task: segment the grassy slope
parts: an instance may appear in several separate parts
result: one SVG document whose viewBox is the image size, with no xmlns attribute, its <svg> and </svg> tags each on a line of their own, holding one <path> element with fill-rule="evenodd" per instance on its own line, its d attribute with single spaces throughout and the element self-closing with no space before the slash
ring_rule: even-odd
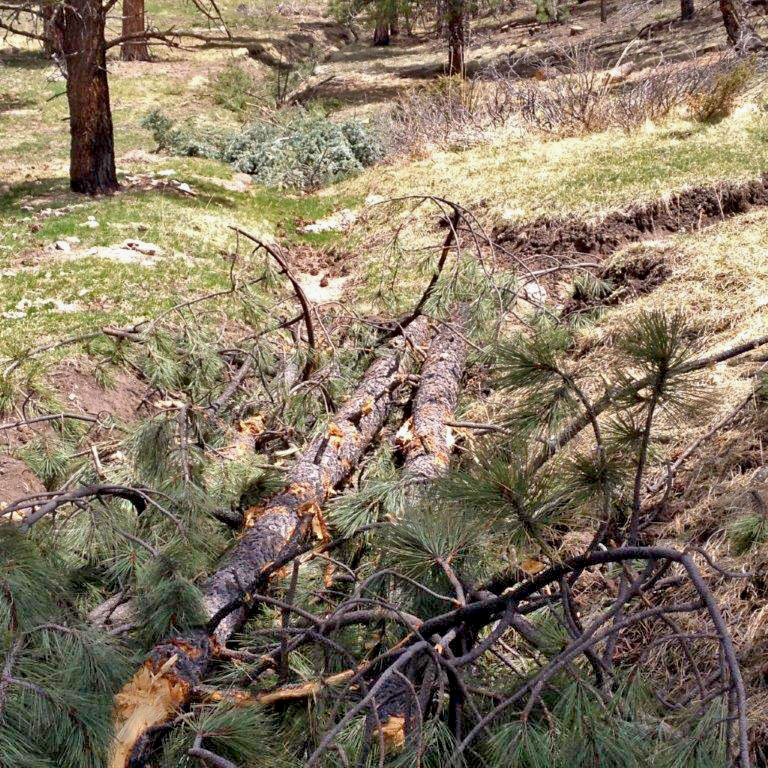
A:
<svg viewBox="0 0 768 768">
<path fill-rule="evenodd" d="M 64 314 L 44 305 L 23 319 L 0 319 L 0 357 L 46 339 L 57 338 L 110 322 L 118 324 L 150 315 L 184 297 L 227 286 L 230 265 L 222 256 L 233 244 L 226 226 L 235 222 L 262 232 L 286 232 L 295 238 L 295 221 L 315 219 L 334 209 L 360 201 L 369 193 L 388 195 L 435 193 L 479 209 L 485 223 L 562 212 L 598 213 L 602 208 L 671 192 L 685 184 L 756 175 L 767 167 L 768 146 L 753 130 L 756 117 L 747 107 L 719 125 L 703 127 L 680 123 L 626 135 L 618 132 L 554 141 L 542 141 L 531 136 L 506 135 L 464 151 L 433 150 L 428 157 L 375 169 L 313 197 L 296 197 L 265 190 L 234 191 L 223 186 L 232 175 L 228 168 L 206 161 L 127 154 L 132 151 L 152 152 L 154 142 L 139 122 L 148 109 L 160 105 L 173 117 L 204 113 L 213 120 L 234 122 L 235 117 L 214 104 L 208 78 L 233 54 L 219 52 L 194 53 L 159 50 L 154 64 L 110 63 L 119 170 L 142 178 L 110 200 L 77 200 L 65 190 L 68 146 L 65 100 L 61 81 L 50 80 L 51 70 L 37 55 L 23 51 L 5 58 L 0 77 L 0 178 L 0 313 L 14 312 L 22 298 L 39 303 L 50 298 L 76 305 L 76 311 Z M 159 244 L 166 254 L 159 266 L 116 265 L 96 258 L 60 259 L 45 248 L 55 240 L 73 235 L 82 239 L 82 248 L 114 245 L 131 236 Z M 172 168 L 176 179 L 191 184 L 200 194 L 194 199 L 148 187 L 148 173 Z M 179 3 L 149 5 L 158 26 L 183 21 L 187 12 Z M 61 217 L 40 215 L 44 209 L 75 205 Z M 96 230 L 81 226 L 90 215 L 101 223 Z"/>
<path fill-rule="evenodd" d="M 685 185 L 757 176 L 768 167 L 768 145 L 755 130 L 757 118 L 753 107 L 746 106 L 718 125 L 702 126 L 682 121 L 629 134 L 617 131 L 561 140 L 541 141 L 535 137 L 508 135 L 463 151 L 434 151 L 425 159 L 376 170 L 343 185 L 344 190 L 358 194 L 398 195 L 405 192 L 441 195 L 470 207 L 483 204 L 494 218 L 514 219 L 573 212 L 592 215 L 607 207 L 666 194 Z"/>
</svg>

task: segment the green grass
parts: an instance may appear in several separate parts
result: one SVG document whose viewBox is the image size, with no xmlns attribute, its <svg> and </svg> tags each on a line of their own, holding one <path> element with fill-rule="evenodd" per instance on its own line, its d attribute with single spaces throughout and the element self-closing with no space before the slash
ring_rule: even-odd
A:
<svg viewBox="0 0 768 768">
<path fill-rule="evenodd" d="M 342 197 L 293 197 L 258 188 L 239 193 L 222 188 L 214 180 L 231 177 L 231 170 L 212 161 L 172 159 L 162 166 L 177 170 L 173 178 L 190 184 L 199 195 L 191 199 L 171 190 L 126 187 L 114 197 L 96 200 L 79 198 L 67 191 L 65 179 L 18 184 L 0 198 L 0 271 L 0 313 L 16 312 L 20 301 L 41 302 L 56 300 L 79 307 L 75 312 L 60 312 L 54 306 L 32 307 L 24 318 L 4 318 L 0 323 L 0 356 L 13 355 L 46 339 L 75 335 L 109 324 L 121 325 L 152 316 L 188 297 L 226 288 L 229 284 L 230 263 L 224 256 L 235 249 L 235 237 L 228 226 L 236 224 L 261 235 L 277 235 L 289 243 L 301 241 L 323 246 L 335 235 L 305 236 L 297 233 L 297 223 L 314 220 L 353 202 Z M 114 246 L 131 237 L 159 245 L 164 253 L 157 265 L 121 264 L 90 255 L 73 260 L 68 255 L 49 250 L 50 243 L 73 236 L 79 237 L 78 253 L 95 246 Z M 41 218 L 39 213 L 49 207 L 67 211 L 60 217 Z M 241 247 L 239 263 L 247 278 L 247 248 Z M 100 223 L 96 230 L 83 226 L 91 215 Z M 22 204 L 34 209 L 22 211 Z"/>
<path fill-rule="evenodd" d="M 636 200 L 657 197 L 686 185 L 757 176 L 768 167 L 768 144 L 755 129 L 756 116 L 744 110 L 714 126 L 698 126 L 682 121 L 666 126 L 628 134 L 613 132 L 546 142 L 529 135 L 522 139 L 512 134 L 461 152 L 442 151 L 439 147 L 425 160 L 399 162 L 390 168 L 373 170 L 343 185 L 347 190 L 363 195 L 371 193 L 390 196 L 408 193 L 441 195 L 471 207 L 481 204 L 496 218 L 519 219 L 572 212 L 588 214 Z"/>
</svg>

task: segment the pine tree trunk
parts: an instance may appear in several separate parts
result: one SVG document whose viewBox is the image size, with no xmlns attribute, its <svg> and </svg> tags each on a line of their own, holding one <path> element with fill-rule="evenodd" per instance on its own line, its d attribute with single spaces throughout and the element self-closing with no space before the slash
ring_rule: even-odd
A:
<svg viewBox="0 0 768 768">
<path fill-rule="evenodd" d="M 447 424 L 454 416 L 467 357 L 467 345 L 464 335 L 467 323 L 466 307 L 462 306 L 454 312 L 449 323 L 444 325 L 432 341 L 422 368 L 419 386 L 413 405 L 413 415 L 398 434 L 398 440 L 405 455 L 403 475 L 408 482 L 407 500 L 409 505 L 419 502 L 427 492 L 429 484 L 444 475 L 448 469 L 453 443 L 453 431 Z M 369 715 L 368 726 L 375 730 L 379 725 L 385 749 L 391 751 L 398 750 L 406 744 L 416 724 L 416 707 L 411 692 L 413 688 L 401 676 L 387 682 L 382 692 L 375 716 Z M 415 659 L 413 664 L 400 672 L 414 682 L 425 674 L 423 659 Z"/>
<path fill-rule="evenodd" d="M 144 0 L 123 0 L 122 13 L 122 37 L 139 35 L 145 32 L 145 19 Z M 150 61 L 148 44 L 145 38 L 123 42 L 121 46 L 121 57 L 123 61 Z"/>
<path fill-rule="evenodd" d="M 449 0 L 446 5 L 449 57 L 447 71 L 448 76 L 465 76 L 465 13 L 464 0 Z"/>
<path fill-rule="evenodd" d="M 720 0 L 720 7 L 729 42 L 738 49 L 745 52 L 761 50 L 766 46 L 748 20 L 746 9 L 742 0 Z"/>
<path fill-rule="evenodd" d="M 600 19 L 601 23 L 607 23 L 608 16 L 607 7 L 607 0 L 601 0 L 600 5 Z M 681 0 L 684 1 L 686 0 Z"/>
<path fill-rule="evenodd" d="M 70 116 L 71 147 L 70 152 L 70 186 L 73 191 L 91 195 L 112 193 L 118 189 L 114 150 L 113 128 L 106 65 L 105 16 L 100 0 L 68 0 L 56 17 L 56 26 L 67 71 L 67 94 Z"/>
<path fill-rule="evenodd" d="M 695 4 L 694 0 L 681 0 L 681 21 L 687 21 L 693 19 L 695 12 Z"/>
<path fill-rule="evenodd" d="M 339 410 L 324 434 L 319 435 L 300 456 L 287 478 L 287 486 L 262 508 L 248 510 L 245 532 L 217 570 L 202 587 L 205 613 L 210 621 L 241 598 L 278 558 L 301 544 L 301 536 L 307 526 L 316 531 L 323 528 L 321 507 L 331 492 L 350 475 L 385 422 L 394 401 L 394 392 L 410 369 L 410 346 L 424 347 L 428 340 L 428 325 L 422 317 L 406 328 L 407 343 L 401 337 L 389 355 L 378 358 L 370 367 L 352 396 Z M 145 664 L 116 698 L 116 728 L 109 768 L 127 768 L 146 764 L 147 733 L 170 718 L 188 703 L 193 688 L 207 670 L 221 644 L 225 644 L 244 624 L 250 611 L 242 605 L 221 618 L 211 636 L 205 629 L 190 631 L 156 647 Z"/>
<path fill-rule="evenodd" d="M 374 31 L 373 45 L 377 47 L 390 46 L 390 28 L 389 19 L 381 19 L 377 24 Z"/>
</svg>

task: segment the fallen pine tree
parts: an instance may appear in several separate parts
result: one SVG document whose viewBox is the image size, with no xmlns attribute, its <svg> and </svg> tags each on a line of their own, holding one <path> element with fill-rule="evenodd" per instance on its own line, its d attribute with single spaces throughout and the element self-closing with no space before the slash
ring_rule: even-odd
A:
<svg viewBox="0 0 768 768">
<path fill-rule="evenodd" d="M 143 667 L 118 695 L 116 701 L 116 733 L 110 763 L 113 768 L 141 765 L 150 743 L 151 734 L 187 702 L 218 650 L 244 622 L 251 607 L 248 594 L 269 580 L 271 567 L 290 546 L 300 547 L 308 534 L 325 535 L 325 524 L 321 508 L 331 491 L 348 477 L 383 424 L 389 412 L 395 388 L 402 383 L 408 370 L 411 347 L 420 348 L 427 343 L 428 324 L 422 317 L 405 329 L 393 352 L 376 360 L 366 373 L 357 389 L 328 426 L 304 451 L 290 472 L 286 489 L 271 499 L 263 509 L 249 510 L 245 532 L 236 546 L 224 559 L 220 568 L 203 586 L 203 606 L 210 624 L 184 637 L 175 637 L 156 647 Z"/>
</svg>

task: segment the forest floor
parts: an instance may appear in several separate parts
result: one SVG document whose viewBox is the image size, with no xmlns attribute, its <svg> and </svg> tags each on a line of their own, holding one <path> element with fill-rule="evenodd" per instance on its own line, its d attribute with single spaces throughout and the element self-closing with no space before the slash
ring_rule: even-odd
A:
<svg viewBox="0 0 768 768">
<path fill-rule="evenodd" d="M 196 52 L 156 49 L 153 63 L 109 62 L 121 191 L 108 199 L 88 200 L 67 191 L 67 111 L 60 77 L 36 51 L 4 47 L 0 57 L 0 360 L 24 360 L 10 389 L 10 403 L 31 387 L 76 413 L 112 412 L 118 420 L 130 420 L 148 388 L 133 373 L 124 370 L 103 389 L 83 344 L 55 344 L 105 327 L 122 328 L 155 316 L 188 299 L 229 290 L 233 258 L 244 275 L 252 259 L 229 228 L 234 225 L 287 244 L 293 267 L 316 303 L 340 301 L 362 311 L 381 284 L 381 253 L 395 224 L 377 209 L 383 197 L 438 194 L 473 211 L 486 231 L 520 227 L 540 217 L 567 216 L 599 223 L 609 212 L 642 201 L 672 199 L 689 187 L 758 178 L 768 167 L 768 142 L 756 126 L 761 106 L 747 99 L 731 116 L 713 126 L 677 119 L 631 132 L 611 131 L 560 140 L 500 132 L 459 147 L 426 146 L 420 157 L 404 157 L 309 196 L 262 189 L 217 161 L 160 155 L 140 120 L 154 106 L 175 117 L 197 114 L 235 125 L 239 118 L 216 103 L 210 84 L 216 73 L 234 58 L 268 79 L 268 71 L 243 50 Z M 707 227 L 688 226 L 623 247 L 600 257 L 610 264 L 664 265 L 659 279 L 637 283 L 579 335 L 578 350 L 584 361 L 599 370 L 617 328 L 646 307 L 679 308 L 692 317 L 701 343 L 714 350 L 768 330 L 768 209 L 756 208 Z M 611 69 L 641 28 L 655 23 L 653 38 L 633 45 L 631 55 L 639 70 L 654 57 L 673 59 L 694 49 L 704 56 L 724 46 L 724 34 L 714 6 L 702 7 L 695 23 L 683 27 L 675 21 L 680 6 L 674 0 L 644 4 L 638 13 L 616 12 L 605 27 L 599 24 L 597 2 L 591 0 L 575 7 L 572 21 L 555 27 L 538 24 L 528 11 L 476 25 L 469 70 L 477 71 L 534 53 L 540 56 L 574 35 L 601 38 L 605 69 Z M 323 105 L 343 115 L 366 116 L 439 73 L 444 53 L 439 42 L 402 35 L 390 48 L 373 49 L 363 41 L 331 50 L 316 74 L 331 79 L 315 96 Z M 712 482 L 703 493 L 700 478 L 688 478 L 690 513 L 675 523 L 684 539 L 711 535 L 749 472 L 763 462 L 763 437 L 757 421 L 732 425 L 705 446 Z M 0 459 L 0 503 L 40 485 L 18 452 L 25 438 L 7 429 L 0 436 L 8 451 Z M 737 369 L 723 365 L 712 372 L 724 414 L 750 387 Z M 408 223 L 417 244 L 441 239 L 437 217 L 420 213 Z M 254 36 L 280 35 L 298 24 L 325 22 L 304 10 L 294 18 L 275 15 L 270 30 L 254 29 Z M 304 226 L 348 210 L 358 225 L 311 233 Z M 185 20 L 182 10 L 158 2 L 149 8 L 159 25 Z M 424 282 L 424 263 L 405 265 L 401 288 Z M 226 309 L 210 303 L 202 316 L 212 324 L 227 324 Z M 677 435 L 669 451 L 706 430 L 702 422 Z M 482 420 L 485 407 L 467 400 L 462 416 Z M 567 285 L 547 287 L 554 303 L 566 301 Z M 738 641 L 755 640 L 756 620 L 749 619 Z M 244 15 L 240 33 L 247 33 L 250 16 Z"/>
<path fill-rule="evenodd" d="M 108 326 L 122 327 L 153 316 L 190 297 L 228 289 L 235 238 L 228 226 L 235 224 L 265 236 L 280 238 L 295 247 L 296 267 L 309 286 L 345 275 L 344 300 L 362 300 L 353 291 L 376 280 L 377 257 L 367 244 L 372 233 L 365 222 L 349 231 L 304 232 L 304 225 L 344 210 L 364 211 L 366 201 L 407 194 L 441 195 L 472 209 L 486 228 L 516 225 L 543 215 L 570 214 L 595 218 L 611 208 L 670 195 L 689 185 L 755 178 L 768 166 L 768 144 L 755 129 L 756 104 L 746 102 L 728 119 L 708 127 L 678 119 L 630 133 L 613 131 L 556 140 L 504 132 L 481 136 L 469 146 L 426 146 L 420 157 L 399 159 L 312 195 L 297 195 L 254 187 L 248 178 L 215 161 L 159 155 L 141 118 L 157 106 L 172 118 L 199 115 L 233 126 L 242 118 L 217 104 L 211 81 L 232 59 L 250 68 L 269 87 L 270 70 L 247 55 L 249 50 L 207 51 L 154 49 L 152 63 L 109 62 L 121 192 L 107 200 L 87 200 L 67 190 L 67 109 L 60 75 L 36 51 L 20 46 L 0 48 L 0 357 L 11 359 L 26 350 Z M 599 23 L 599 4 L 590 0 L 575 7 L 571 21 L 560 25 L 541 25 L 524 8 L 505 18 L 477 22 L 468 64 L 471 72 L 556 52 L 563 41 L 596 39 L 607 70 L 620 60 L 628 45 L 638 70 L 652 57 L 668 59 L 695 51 L 703 56 L 725 44 L 715 7 L 702 8 L 694 24 L 679 25 L 676 2 L 646 3 L 633 12 L 616 9 L 605 26 Z M 311 5 L 288 7 L 286 14 L 249 12 L 247 4 L 237 7 L 235 34 L 280 41 L 293 31 L 313 29 L 324 61 L 317 68 L 317 79 L 328 80 L 314 96 L 322 105 L 342 115 L 368 116 L 410 89 L 424 85 L 440 71 L 444 54 L 441 44 L 424 36 L 400 35 L 389 48 L 371 48 L 364 40 L 346 46 L 326 30 L 335 28 Z M 765 232 L 760 214 L 744 219 L 720 245 L 721 250 L 765 247 Z M 172 3 L 148 4 L 148 16 L 155 26 L 190 25 L 189 9 Z M 680 234 L 664 249 L 696 249 L 700 234 Z M 83 351 L 74 345 L 46 353 L 58 361 Z M 655 31 L 649 40 L 634 40 L 650 23 Z M 144 253 L 125 243 L 132 240 L 151 246 Z M 433 225 L 419 219 L 429 237 L 435 235 Z"/>
</svg>

